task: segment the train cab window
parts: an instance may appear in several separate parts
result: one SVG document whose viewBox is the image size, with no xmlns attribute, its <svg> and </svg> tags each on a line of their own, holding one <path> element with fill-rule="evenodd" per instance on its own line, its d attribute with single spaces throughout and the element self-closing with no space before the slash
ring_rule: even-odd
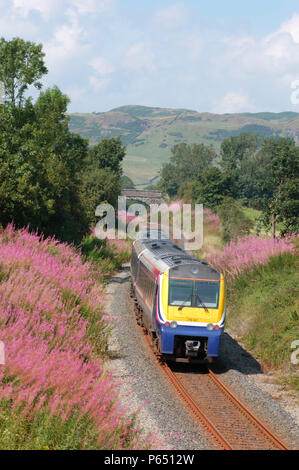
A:
<svg viewBox="0 0 299 470">
<path fill-rule="evenodd" d="M 218 282 L 181 279 L 169 279 L 169 306 L 174 306 L 198 308 L 203 308 L 218 309 L 219 299 L 220 283 Z"/>
<path fill-rule="evenodd" d="M 192 306 L 193 286 L 194 282 L 191 280 L 169 279 L 169 306 L 183 306 L 190 307 Z"/>
<path fill-rule="evenodd" d="M 195 294 L 195 306 L 199 308 L 203 306 L 203 305 L 208 308 L 217 309 L 219 302 L 219 293 L 220 283 L 218 282 L 200 281 L 196 281 Z"/>
</svg>

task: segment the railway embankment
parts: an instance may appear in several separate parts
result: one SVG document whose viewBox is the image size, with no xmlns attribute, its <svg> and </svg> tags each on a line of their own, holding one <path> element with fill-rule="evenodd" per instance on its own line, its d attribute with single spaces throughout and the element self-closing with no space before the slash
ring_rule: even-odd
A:
<svg viewBox="0 0 299 470">
<path fill-rule="evenodd" d="M 136 322 L 134 311 L 134 303 L 130 297 L 130 277 L 128 264 L 121 272 L 113 277 L 107 289 L 107 300 L 106 309 L 110 313 L 112 321 L 115 326 L 110 341 L 111 359 L 108 364 L 109 369 L 118 377 L 122 384 L 122 398 L 124 405 L 137 413 L 137 421 L 147 434 L 155 434 L 162 449 L 170 447 L 177 450 L 183 449 L 187 450 L 214 449 L 206 434 L 206 429 L 198 423 L 194 423 L 194 416 L 186 409 L 185 405 L 174 392 L 173 388 L 150 351 Z M 264 376 L 260 363 L 227 332 L 223 336 L 221 348 L 221 359 L 215 367 L 214 371 L 224 384 L 230 389 L 268 426 L 292 448 L 299 449 L 299 428 L 292 414 L 252 379 L 252 376 Z M 201 371 L 197 371 L 197 379 Z M 200 387 L 200 379 L 196 388 Z"/>
<path fill-rule="evenodd" d="M 105 281 L 125 255 L 117 246 L 85 240 L 84 250 L 90 262 L 71 246 L 52 239 L 45 239 L 27 230 L 15 230 L 13 226 L 0 230 L 0 342 L 1 349 L 0 380 L 0 448 L 12 450 L 123 449 L 143 449 L 154 445 L 151 437 L 144 436 L 134 422 L 134 417 L 124 406 L 119 397 L 119 383 L 112 374 L 104 373 L 108 354 L 108 341 L 111 324 L 110 313 L 104 310 Z"/>
<path fill-rule="evenodd" d="M 257 303 L 268 320 L 272 308 L 266 311 L 262 307 L 268 293 L 268 300 L 275 297 L 280 286 L 284 285 L 279 295 L 289 301 L 289 308 L 295 297 L 295 291 L 290 291 L 291 284 L 294 288 L 294 277 L 297 261 L 296 240 L 290 240 L 286 243 L 277 241 L 275 245 L 261 246 L 257 240 L 252 240 L 251 258 L 249 247 L 244 245 L 244 257 L 242 265 L 240 247 L 235 252 L 236 263 L 233 267 L 232 253 L 228 254 L 232 269 L 237 271 L 230 284 L 233 292 L 229 295 L 228 314 L 228 326 L 222 340 L 221 349 L 221 358 L 214 370 L 224 384 L 237 396 L 268 426 L 292 448 L 299 449 L 298 404 L 275 380 L 277 373 L 268 369 L 255 351 L 250 351 L 249 344 L 242 343 L 242 337 L 236 329 L 241 325 L 243 335 L 246 325 L 249 332 L 251 323 L 246 321 L 240 310 L 230 316 L 231 307 L 248 298 L 246 289 L 260 287 L 259 295 L 255 294 L 251 307 L 251 317 L 256 311 Z M 148 432 L 156 432 L 160 439 L 175 449 L 200 449 L 211 448 L 211 444 L 206 438 L 205 430 L 199 426 L 194 427 L 194 422 L 161 373 L 145 345 L 138 329 L 133 311 L 134 305 L 129 296 L 129 275 L 128 266 L 119 275 L 114 277 L 109 287 L 109 307 L 115 326 L 111 348 L 115 353 L 110 365 L 123 381 L 123 393 L 126 398 L 126 403 L 135 410 L 139 410 L 138 417 L 141 426 Z M 217 217 L 209 212 L 205 217 L 211 231 L 206 231 L 206 256 L 224 251 L 219 240 L 219 227 Z M 287 343 L 294 338 L 287 334 L 296 335 L 297 322 L 287 323 L 295 319 L 292 314 L 282 325 L 282 339 L 286 335 L 285 346 L 281 340 L 279 348 L 285 347 L 285 362 L 283 368 L 288 364 L 292 352 Z M 280 321 L 278 313 L 283 311 L 283 302 L 274 301 L 274 305 L 278 308 L 276 322 Z M 284 277 L 284 284 L 279 279 L 279 274 Z M 282 358 L 281 353 L 277 351 L 277 358 Z M 265 260 L 259 264 L 262 254 Z M 296 375 L 296 367 L 291 371 Z M 261 281 L 256 278 L 261 275 Z M 259 343 L 263 335 L 258 338 Z"/>
<path fill-rule="evenodd" d="M 295 423 L 299 424 L 299 368 L 296 349 L 299 340 L 298 279 L 298 237 L 272 241 L 266 237 L 251 237 L 237 243 L 231 243 L 224 247 L 221 238 L 221 224 L 218 217 L 207 210 L 204 219 L 204 243 L 202 248 L 196 255 L 211 262 L 227 275 L 228 283 L 228 295 L 226 332 L 223 338 L 221 356 L 226 358 L 229 368 L 237 372 L 231 374 L 231 386 L 237 388 L 244 400 L 250 400 L 251 394 L 245 392 L 251 388 L 243 387 L 243 378 L 250 378 L 251 385 L 264 392 L 292 416 Z M 268 408 L 264 405 L 254 404 L 261 413 Z"/>
<path fill-rule="evenodd" d="M 227 281 L 227 316 L 226 329 L 259 363 L 264 373 L 270 376 L 284 389 L 298 398 L 299 390 L 299 366 L 297 362 L 296 344 L 299 340 L 299 312 L 298 308 L 299 284 L 298 274 L 299 256 L 299 237 L 293 237 L 272 240 L 265 236 L 261 237 L 252 236 L 234 241 L 224 246 L 221 237 L 221 223 L 218 217 L 207 210 L 204 219 L 204 243 L 202 249 L 195 255 L 208 261 L 224 274 Z"/>
</svg>

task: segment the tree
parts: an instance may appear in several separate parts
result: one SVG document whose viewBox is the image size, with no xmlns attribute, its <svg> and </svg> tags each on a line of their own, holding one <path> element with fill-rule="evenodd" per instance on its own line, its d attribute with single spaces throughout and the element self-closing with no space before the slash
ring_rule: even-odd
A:
<svg viewBox="0 0 299 470">
<path fill-rule="evenodd" d="M 6 224 L 13 220 L 18 227 L 29 225 L 47 235 L 55 234 L 58 238 L 68 241 L 78 241 L 87 229 L 84 208 L 81 204 L 79 191 L 80 183 L 80 172 L 86 158 L 88 143 L 80 137 L 70 133 L 65 115 L 69 99 L 55 87 L 40 94 L 34 106 L 30 100 L 26 100 L 23 106 L 16 108 L 11 104 L 0 108 L 0 205 L 1 223 Z"/>
<path fill-rule="evenodd" d="M 222 238 L 224 243 L 228 243 L 232 240 L 236 241 L 239 237 L 243 237 L 249 235 L 250 231 L 253 227 L 253 222 L 247 217 L 245 215 L 242 209 L 242 207 L 239 201 L 237 201 L 230 197 L 225 197 L 221 204 L 218 208 L 217 213 L 220 219 L 222 228 Z"/>
<path fill-rule="evenodd" d="M 247 159 L 256 152 L 260 145 L 261 139 L 257 136 L 248 132 L 247 134 L 242 134 L 224 140 L 221 145 L 221 166 L 225 171 L 230 172 L 240 169 L 242 162 Z"/>
<path fill-rule="evenodd" d="M 281 138 L 277 140 L 270 138 L 264 141 L 262 152 L 268 157 L 268 168 L 264 175 L 264 186 L 266 191 L 266 195 L 263 200 L 263 219 L 266 225 L 272 225 L 272 236 L 275 237 L 276 233 L 276 224 L 280 222 L 283 226 L 282 235 L 294 232 L 299 233 L 299 149 L 296 145 L 294 140 L 290 138 Z"/>
<path fill-rule="evenodd" d="M 159 182 L 158 183 L 159 188 L 164 192 L 170 196 L 168 197 L 174 197 L 178 192 L 179 187 L 179 183 L 178 174 L 176 168 L 173 164 L 169 163 L 163 165 L 161 172 L 161 178 Z"/>
<path fill-rule="evenodd" d="M 232 196 L 234 193 L 234 183 L 232 178 L 230 174 L 222 172 L 219 168 L 212 168 L 204 172 L 193 185 L 192 192 L 192 198 L 196 203 L 201 204 L 205 206 L 214 210 L 221 204 L 225 196 Z"/>
<path fill-rule="evenodd" d="M 4 85 L 6 103 L 21 106 L 24 100 L 24 95 L 29 86 L 32 85 L 39 90 L 42 86 L 39 80 L 45 75 L 48 71 L 44 63 L 44 55 L 41 44 L 35 44 L 29 41 L 26 42 L 19 38 L 14 38 L 10 41 L 6 41 L 3 37 L 0 40 L 0 80 Z"/>
<path fill-rule="evenodd" d="M 122 178 L 122 188 L 125 189 L 135 189 L 135 187 L 134 183 L 131 178 L 127 177 L 129 176 L 124 175 Z"/>
<path fill-rule="evenodd" d="M 122 188 L 121 181 L 116 173 L 107 168 L 95 168 L 94 165 L 86 168 L 81 177 L 81 199 L 87 219 L 88 227 L 93 226 L 96 222 L 95 212 L 98 205 L 102 203 L 108 203 L 116 207 L 119 195 Z"/>
<path fill-rule="evenodd" d="M 211 167 L 213 161 L 217 156 L 215 151 L 212 146 L 207 146 L 203 144 L 195 144 L 187 145 L 186 143 L 182 143 L 174 146 L 171 151 L 172 151 L 171 163 L 173 163 L 180 174 L 182 181 L 191 181 L 195 179 L 206 170 Z"/>
<path fill-rule="evenodd" d="M 122 173 L 122 169 L 121 164 L 125 156 L 126 152 L 126 148 L 122 144 L 120 138 L 113 138 L 109 139 L 103 139 L 100 143 L 93 147 L 89 151 L 89 160 L 95 163 L 100 168 L 108 168 L 121 177 Z"/>
<path fill-rule="evenodd" d="M 69 241 L 77 241 L 83 236 L 88 228 L 87 216 L 80 197 L 81 171 L 83 170 L 88 150 L 88 141 L 77 135 L 70 133 L 68 126 L 69 119 L 65 117 L 69 98 L 56 87 L 41 93 L 34 106 L 35 114 L 35 121 L 32 139 L 32 143 L 37 153 L 37 163 L 39 167 L 39 179 L 43 181 L 43 196 L 46 200 L 46 204 L 47 230 L 51 230 L 58 236 Z"/>
<path fill-rule="evenodd" d="M 161 178 L 159 185 L 171 198 L 178 193 L 180 187 L 182 187 L 181 192 L 183 191 L 184 187 L 187 183 L 195 180 L 211 166 L 216 157 L 216 153 L 213 147 L 202 144 L 194 144 L 188 145 L 185 143 L 175 145 L 171 150 L 172 154 L 169 164 L 164 164 L 161 171 Z"/>
<path fill-rule="evenodd" d="M 125 154 L 125 149 L 121 144 L 120 139 L 105 139 L 93 149 L 88 150 L 88 141 L 77 135 L 71 133 L 68 126 L 69 120 L 66 115 L 69 98 L 56 87 L 41 92 L 34 104 L 32 98 L 25 98 L 25 93 L 29 86 L 41 87 L 39 80 L 47 70 L 43 62 L 44 53 L 41 46 L 16 38 L 9 42 L 1 38 L 0 43 L 0 81 L 4 82 L 6 98 L 4 105 L 0 105 L 0 223 L 5 225 L 13 220 L 17 227 L 28 225 L 33 229 L 69 242 L 79 242 L 94 220 L 95 209 L 100 202 L 106 201 L 114 204 L 121 189 L 121 163 Z"/>
</svg>

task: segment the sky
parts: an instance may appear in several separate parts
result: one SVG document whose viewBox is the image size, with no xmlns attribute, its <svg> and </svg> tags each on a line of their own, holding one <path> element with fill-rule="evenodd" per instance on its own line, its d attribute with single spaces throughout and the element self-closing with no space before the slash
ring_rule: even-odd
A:
<svg viewBox="0 0 299 470">
<path fill-rule="evenodd" d="M 9 40 L 16 37 L 42 44 L 49 72 L 43 81 L 45 89 L 56 85 L 71 98 L 69 112 L 102 112 L 127 104 L 148 106 L 192 109 L 201 112 L 228 113 L 272 111 L 299 111 L 299 0 L 253 0 L 245 2 L 238 0 L 76 0 L 0 0 L 0 35 Z"/>
</svg>

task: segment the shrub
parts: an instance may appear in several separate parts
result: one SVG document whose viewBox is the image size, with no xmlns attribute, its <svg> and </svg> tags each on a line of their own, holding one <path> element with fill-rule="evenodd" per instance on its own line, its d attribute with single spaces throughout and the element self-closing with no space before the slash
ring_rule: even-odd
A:
<svg viewBox="0 0 299 470">
<path fill-rule="evenodd" d="M 232 241 L 220 251 L 214 254 L 209 255 L 208 262 L 218 270 L 223 273 L 226 278 L 229 282 L 239 277 L 245 272 L 252 271 L 255 266 L 260 265 L 265 265 L 270 261 L 271 257 L 287 252 L 294 253 L 295 249 L 293 243 L 294 237 L 290 237 L 282 239 L 265 239 L 254 237 L 249 238 L 239 238 L 236 242 Z"/>
<path fill-rule="evenodd" d="M 42 449 L 46 448 L 61 449 L 123 449 L 148 448 L 152 441 L 142 437 L 134 422 L 120 403 L 118 396 L 119 384 L 112 376 L 104 371 L 104 360 L 107 353 L 107 342 L 110 325 L 103 308 L 104 294 L 103 286 L 94 275 L 94 270 L 89 263 L 83 263 L 81 255 L 71 246 L 59 243 L 53 239 L 45 239 L 24 229 L 16 231 L 11 225 L 0 233 L 0 264 L 1 268 L 0 297 L 0 337 L 5 345 L 6 364 L 0 366 L 0 449 Z"/>
<path fill-rule="evenodd" d="M 219 216 L 221 222 L 222 230 L 222 238 L 224 243 L 228 243 L 232 240 L 236 240 L 240 237 L 243 237 L 249 235 L 250 231 L 253 227 L 253 223 L 252 220 L 245 216 L 240 203 L 229 197 L 225 197 L 217 212 Z"/>
</svg>

